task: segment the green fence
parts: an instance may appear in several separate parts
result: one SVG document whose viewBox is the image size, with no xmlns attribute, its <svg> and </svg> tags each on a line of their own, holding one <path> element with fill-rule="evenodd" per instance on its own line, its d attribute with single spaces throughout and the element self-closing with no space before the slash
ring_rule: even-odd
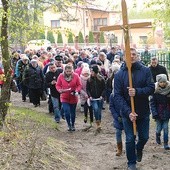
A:
<svg viewBox="0 0 170 170">
<path fill-rule="evenodd" d="M 165 66 L 169 74 L 170 74 L 170 52 L 166 52 L 160 53 L 159 52 L 155 55 L 158 57 L 159 63 L 161 65 Z M 146 66 L 150 65 L 150 58 L 154 55 L 141 55 L 141 59 L 145 64 Z"/>
</svg>

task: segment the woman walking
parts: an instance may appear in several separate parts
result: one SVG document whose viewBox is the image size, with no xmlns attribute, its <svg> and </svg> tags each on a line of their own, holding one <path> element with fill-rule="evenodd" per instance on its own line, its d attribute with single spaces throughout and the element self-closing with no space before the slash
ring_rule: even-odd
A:
<svg viewBox="0 0 170 170">
<path fill-rule="evenodd" d="M 80 91 L 82 86 L 81 85 L 80 79 L 78 75 L 79 74 L 74 73 L 72 65 L 67 64 L 65 67 L 64 72 L 60 74 L 57 80 L 56 87 L 56 88 L 60 94 L 60 99 L 62 103 L 63 111 L 64 109 L 65 116 L 67 123 L 68 127 L 68 131 L 75 131 L 75 126 L 76 108 L 78 100 L 78 95 Z"/>
</svg>

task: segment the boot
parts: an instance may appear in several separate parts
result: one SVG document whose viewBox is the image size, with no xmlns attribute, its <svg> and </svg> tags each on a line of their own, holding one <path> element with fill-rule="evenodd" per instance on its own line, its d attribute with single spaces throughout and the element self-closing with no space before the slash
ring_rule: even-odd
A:
<svg viewBox="0 0 170 170">
<path fill-rule="evenodd" d="M 97 129 L 96 130 L 99 134 L 101 130 L 101 122 L 102 121 L 98 120 L 96 122 Z"/>
<path fill-rule="evenodd" d="M 168 144 L 169 143 L 164 143 L 164 149 L 166 150 L 170 150 L 170 148 Z"/>
<path fill-rule="evenodd" d="M 156 140 L 157 144 L 161 144 L 161 139 L 160 138 L 161 134 L 160 133 L 156 133 Z"/>
<path fill-rule="evenodd" d="M 120 143 L 117 143 L 117 151 L 116 156 L 121 156 L 122 152 L 122 142 L 118 142 Z"/>
</svg>

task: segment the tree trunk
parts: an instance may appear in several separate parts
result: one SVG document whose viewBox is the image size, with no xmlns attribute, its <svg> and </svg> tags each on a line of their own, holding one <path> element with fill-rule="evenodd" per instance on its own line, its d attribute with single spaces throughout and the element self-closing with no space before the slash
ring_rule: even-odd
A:
<svg viewBox="0 0 170 170">
<path fill-rule="evenodd" d="M 4 68 L 5 77 L 4 84 L 2 88 L 0 99 L 0 128 L 4 127 L 3 126 L 4 120 L 5 122 L 5 117 L 7 113 L 9 105 L 10 99 L 10 94 L 11 76 L 10 58 L 8 47 L 8 6 L 9 8 L 8 0 L 2 0 L 3 10 L 2 20 L 1 35 L 2 40 L 1 41 L 2 60 Z"/>
</svg>

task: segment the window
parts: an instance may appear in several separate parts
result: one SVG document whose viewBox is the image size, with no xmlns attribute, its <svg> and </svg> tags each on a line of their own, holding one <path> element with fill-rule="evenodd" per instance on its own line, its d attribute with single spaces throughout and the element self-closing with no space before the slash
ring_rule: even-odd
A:
<svg viewBox="0 0 170 170">
<path fill-rule="evenodd" d="M 88 27 L 88 19 L 86 19 L 86 27 Z"/>
<path fill-rule="evenodd" d="M 94 18 L 94 26 L 103 26 L 107 25 L 107 18 Z"/>
<path fill-rule="evenodd" d="M 148 37 L 146 36 L 139 36 L 140 41 L 142 44 L 146 44 L 147 42 Z"/>
<path fill-rule="evenodd" d="M 51 20 L 51 28 L 56 28 L 60 27 L 60 20 Z"/>
<path fill-rule="evenodd" d="M 99 26 L 107 26 L 107 18 L 94 18 L 93 23 L 94 27 L 94 31 L 99 31 Z"/>
</svg>

